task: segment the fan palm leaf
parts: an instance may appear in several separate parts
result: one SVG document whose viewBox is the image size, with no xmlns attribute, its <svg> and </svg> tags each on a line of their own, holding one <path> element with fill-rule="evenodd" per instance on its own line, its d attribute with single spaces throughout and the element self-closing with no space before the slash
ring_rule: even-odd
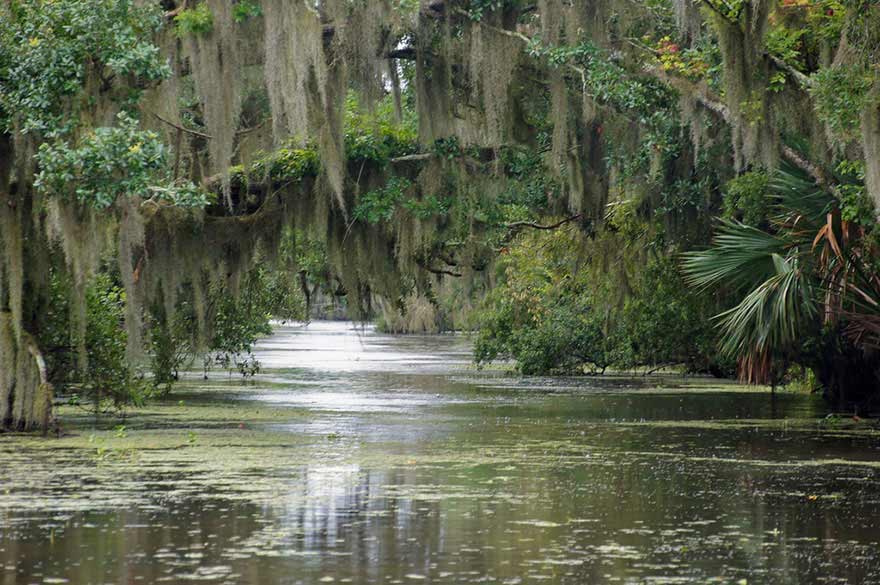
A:
<svg viewBox="0 0 880 585">
<path fill-rule="evenodd" d="M 835 201 L 813 183 L 796 173 L 784 169 L 775 173 L 770 184 L 774 212 L 770 219 L 771 230 L 765 230 L 733 220 L 721 219 L 711 246 L 707 249 L 683 254 L 682 265 L 688 284 L 700 289 L 726 288 L 743 296 L 738 304 L 716 316 L 721 333 L 720 350 L 726 354 L 740 359 L 742 377 L 753 382 L 766 382 L 769 377 L 773 355 L 783 354 L 796 347 L 806 328 L 816 321 L 821 293 L 812 248 L 818 227 Z"/>
<path fill-rule="evenodd" d="M 800 172 L 788 166 L 784 166 L 774 172 L 769 183 L 770 194 L 777 199 L 774 206 L 776 214 L 775 223 L 806 223 L 813 227 L 823 222 L 826 215 L 834 208 L 836 201 L 833 196 L 818 186 L 812 179 L 805 176 Z"/>
<path fill-rule="evenodd" d="M 773 254 L 771 259 L 775 273 L 762 282 L 746 295 L 739 304 L 717 316 L 723 335 L 721 346 L 723 352 L 732 356 L 772 353 L 792 347 L 801 337 L 802 327 L 810 322 L 816 315 L 815 289 L 811 277 L 802 270 L 798 256 L 786 258 Z"/>
<path fill-rule="evenodd" d="M 704 289 L 720 286 L 728 286 L 735 290 L 750 289 L 775 274 L 774 255 L 785 255 L 793 243 L 784 236 L 778 236 L 733 220 L 721 220 L 718 230 L 711 246 L 707 249 L 683 254 L 682 263 L 687 283 L 695 288 Z"/>
<path fill-rule="evenodd" d="M 701 289 L 726 288 L 738 294 L 740 299 L 736 305 L 716 316 L 722 336 L 720 350 L 739 359 L 741 377 L 753 382 L 769 382 L 773 360 L 798 352 L 800 342 L 821 324 L 834 325 L 843 322 L 843 331 L 858 348 L 880 349 L 880 271 L 877 266 L 878 246 L 865 227 L 842 219 L 838 201 L 803 174 L 784 168 L 775 172 L 769 184 L 773 211 L 764 230 L 731 220 L 721 220 L 711 246 L 707 249 L 684 254 L 682 264 L 688 284 Z"/>
</svg>

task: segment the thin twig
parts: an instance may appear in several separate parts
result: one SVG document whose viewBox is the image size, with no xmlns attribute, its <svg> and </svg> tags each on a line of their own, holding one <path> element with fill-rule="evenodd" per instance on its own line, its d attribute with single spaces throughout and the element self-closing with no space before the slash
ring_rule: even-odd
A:
<svg viewBox="0 0 880 585">
<path fill-rule="evenodd" d="M 416 262 L 418 266 L 431 273 L 439 275 L 445 275 L 455 277 L 461 277 L 463 274 L 449 270 L 433 268 L 428 265 L 423 260 L 417 259 Z"/>
<path fill-rule="evenodd" d="M 268 121 L 272 120 L 272 116 L 270 116 L 263 119 L 260 123 L 255 126 L 241 130 L 236 131 L 236 135 L 241 136 L 252 132 L 258 130 L 264 126 Z"/>
</svg>

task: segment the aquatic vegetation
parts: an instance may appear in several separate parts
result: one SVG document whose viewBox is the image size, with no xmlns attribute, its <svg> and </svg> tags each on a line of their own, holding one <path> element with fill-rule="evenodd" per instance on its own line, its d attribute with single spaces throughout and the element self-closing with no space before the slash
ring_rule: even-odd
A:
<svg viewBox="0 0 880 585">
<path fill-rule="evenodd" d="M 28 435 L 6 436 L 0 447 L 5 464 L 0 471 L 0 559 L 26 579 L 38 573 L 75 582 L 88 571 L 113 581 L 123 572 L 149 580 L 235 582 L 258 572 L 262 583 L 284 582 L 293 573 L 315 582 L 369 581 L 376 573 L 389 580 L 446 582 L 544 580 L 554 583 L 627 581 L 703 583 L 768 577 L 769 582 L 819 582 L 829 572 L 869 582 L 876 578 L 874 516 L 879 468 L 873 453 L 878 431 L 874 425 L 832 428 L 823 423 L 821 404 L 807 395 L 670 377 L 658 388 L 650 378 L 522 380 L 463 370 L 467 354 L 443 337 L 403 339 L 366 332 L 356 370 L 347 370 L 341 341 L 318 363 L 322 332 L 352 342 L 357 333 L 324 325 L 309 333 L 287 327 L 287 345 L 313 348 L 247 386 L 234 377 L 219 381 L 183 380 L 178 399 L 151 404 L 121 427 L 71 406 L 61 409 L 66 433 L 52 442 Z M 370 369 L 369 359 L 415 359 L 426 354 L 435 362 L 393 371 Z M 350 406 L 369 396 L 380 406 L 358 410 Z M 103 547 L 113 545 L 114 563 L 104 563 Z M 680 407 L 683 395 L 693 404 L 692 419 Z M 47 552 L 26 548 L 27 542 L 40 542 Z M 14 472 L 26 462 L 29 474 Z"/>
</svg>

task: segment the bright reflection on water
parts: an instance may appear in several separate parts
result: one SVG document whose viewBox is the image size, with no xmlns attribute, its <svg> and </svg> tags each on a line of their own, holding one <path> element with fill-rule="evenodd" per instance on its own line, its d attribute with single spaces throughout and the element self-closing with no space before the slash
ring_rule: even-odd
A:
<svg viewBox="0 0 880 585">
<path fill-rule="evenodd" d="M 460 337 L 390 337 L 346 324 L 315 323 L 305 328 L 282 327 L 257 349 L 266 371 L 247 387 L 224 375 L 190 384 L 173 397 L 192 405 L 193 417 L 177 419 L 171 403 L 166 414 L 136 416 L 128 432 L 134 448 L 108 458 L 99 445 L 113 445 L 113 430 L 97 434 L 97 447 L 59 440 L 56 449 L 23 437 L 0 439 L 0 540 L 0 583 L 324 583 L 880 583 L 878 516 L 880 512 L 880 455 L 877 431 L 820 426 L 821 406 L 811 396 L 759 393 L 702 379 L 518 379 L 471 370 L 467 343 Z"/>
</svg>

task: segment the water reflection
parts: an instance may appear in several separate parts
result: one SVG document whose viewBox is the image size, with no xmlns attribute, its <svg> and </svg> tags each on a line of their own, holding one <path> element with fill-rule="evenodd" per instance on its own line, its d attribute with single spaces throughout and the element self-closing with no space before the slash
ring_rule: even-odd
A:
<svg viewBox="0 0 880 585">
<path fill-rule="evenodd" d="M 0 445 L 0 453 L 10 465 L 0 470 L 0 583 L 70 582 L 75 583 L 419 583 L 880 583 L 877 519 L 880 508 L 880 470 L 877 435 L 871 432 L 827 432 L 808 420 L 821 416 L 821 405 L 806 396 L 749 394 L 733 386 L 710 388 L 707 380 L 517 379 L 468 370 L 467 344 L 459 337 L 390 337 L 340 324 L 314 324 L 307 328 L 285 328 L 259 346 L 259 358 L 271 369 L 243 393 L 234 381 L 212 381 L 218 400 L 273 411 L 279 420 L 249 424 L 249 430 L 196 428 L 226 442 L 142 452 L 132 461 L 96 462 L 77 450 L 24 450 L 9 442 Z M 202 393 L 185 398 L 211 404 Z M 802 422 L 772 422 L 787 415 Z M 31 474 L 16 473 L 25 462 Z"/>
</svg>

